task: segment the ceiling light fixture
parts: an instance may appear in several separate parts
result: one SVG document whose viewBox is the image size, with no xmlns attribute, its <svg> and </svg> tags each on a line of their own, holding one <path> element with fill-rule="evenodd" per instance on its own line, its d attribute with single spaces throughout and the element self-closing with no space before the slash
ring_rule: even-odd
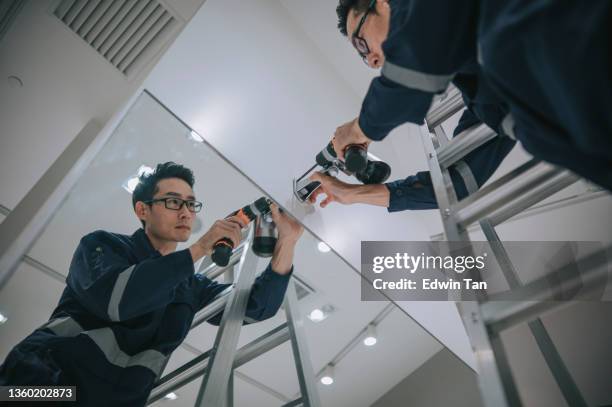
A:
<svg viewBox="0 0 612 407">
<path fill-rule="evenodd" d="M 326 253 L 330 251 L 331 249 L 327 244 L 321 241 L 321 242 L 318 243 L 318 250 L 323 253 Z"/>
<path fill-rule="evenodd" d="M 127 179 L 122 185 L 122 186 L 128 193 L 132 194 L 139 182 L 139 177 L 145 174 L 150 174 L 154 171 L 152 168 L 145 165 L 141 165 L 138 170 L 136 174 Z"/>
<path fill-rule="evenodd" d="M 3 324 L 7 322 L 8 320 L 8 319 L 4 314 L 0 313 L 0 324 Z"/>
<path fill-rule="evenodd" d="M 173 392 L 169 393 L 164 396 L 166 399 L 172 400 L 175 400 L 179 397 Z"/>
<path fill-rule="evenodd" d="M 193 130 L 191 130 L 189 134 L 189 138 L 194 141 L 201 143 L 205 142 L 204 141 L 203 137 Z"/>
<path fill-rule="evenodd" d="M 368 346 L 372 346 L 376 344 L 377 342 L 376 328 L 374 324 L 369 324 L 367 328 L 365 337 L 363 341 L 364 345 Z"/>
<path fill-rule="evenodd" d="M 309 315 L 309 319 L 310 319 L 314 322 L 319 322 L 325 319 L 325 315 L 322 310 L 321 310 L 317 308 L 312 311 L 311 312 Z"/>
<path fill-rule="evenodd" d="M 316 308 L 310 312 L 307 316 L 311 321 L 317 323 L 322 321 L 329 317 L 329 315 L 336 309 L 330 304 L 326 304 L 319 308 Z"/>
<path fill-rule="evenodd" d="M 329 386 L 330 385 L 334 383 L 334 379 L 333 374 L 334 374 L 334 370 L 332 365 L 327 365 L 323 375 L 320 380 L 322 384 Z"/>
</svg>

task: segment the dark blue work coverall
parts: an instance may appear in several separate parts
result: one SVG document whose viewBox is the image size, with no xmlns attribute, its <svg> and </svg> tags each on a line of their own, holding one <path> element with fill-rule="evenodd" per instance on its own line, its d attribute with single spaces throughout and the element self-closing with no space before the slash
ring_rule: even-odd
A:
<svg viewBox="0 0 612 407">
<path fill-rule="evenodd" d="M 461 92 L 466 107 L 453 133 L 453 137 L 471 127 L 484 123 L 498 133 L 498 137 L 492 139 L 463 157 L 462 161 L 470 168 L 479 187 L 488 180 L 517 142 L 504 134 L 501 123 L 508 112 L 506 108 L 488 84 L 487 80 L 482 75 L 477 65 L 465 69 L 471 73 L 461 73 L 454 76 L 453 83 Z M 385 183 L 390 192 L 388 211 L 393 212 L 405 210 L 434 209 L 438 207 L 429 171 L 422 171 L 401 180 Z M 468 192 L 462 177 L 454 166 L 450 166 L 449 171 L 458 199 L 462 199 L 467 196 Z"/>
<path fill-rule="evenodd" d="M 220 284 L 196 273 L 189 249 L 182 250 L 163 256 L 152 246 L 143 229 L 139 229 L 131 237 L 98 230 L 83 237 L 72 259 L 65 289 L 48 322 L 36 330 L 13 348 L 0 368 L 0 385 L 73 385 L 77 387 L 76 393 L 78 405 L 91 406 L 143 406 L 161 369 L 167 356 L 180 345 L 189 331 L 195 313 L 209 303 L 231 284 Z M 290 274 L 282 275 L 275 272 L 269 267 L 256 279 L 251 291 L 246 313 L 248 318 L 260 321 L 275 315 L 283 300 Z M 221 319 L 221 314 L 208 321 L 217 325 Z"/>
<path fill-rule="evenodd" d="M 406 122 L 422 124 L 434 95 L 444 91 L 451 80 L 464 73 L 473 73 L 476 65 L 508 112 L 502 123 L 507 134 L 513 134 L 531 154 L 540 159 L 566 167 L 612 191 L 612 47 L 612 0 L 596 0 L 585 2 L 534 0 L 390 0 L 391 18 L 388 39 L 382 44 L 385 60 L 380 76 L 374 79 L 363 102 L 359 120 L 360 127 L 369 138 L 376 141 L 384 139 L 392 129 Z"/>
</svg>

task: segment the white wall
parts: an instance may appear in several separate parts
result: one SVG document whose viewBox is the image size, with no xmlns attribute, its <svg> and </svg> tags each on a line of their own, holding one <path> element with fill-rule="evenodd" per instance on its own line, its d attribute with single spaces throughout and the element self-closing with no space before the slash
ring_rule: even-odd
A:
<svg viewBox="0 0 612 407">
<path fill-rule="evenodd" d="M 323 211 L 302 207 L 295 202 L 292 193 L 292 179 L 302 173 L 314 163 L 314 155 L 326 145 L 338 125 L 357 115 L 361 101 L 327 61 L 322 53 L 300 29 L 296 30 L 294 21 L 281 3 L 268 1 L 209 0 L 199 11 L 147 79 L 144 86 L 181 119 L 197 131 L 217 150 L 278 202 L 290 210 L 316 235 L 324 240 L 356 269 L 360 269 L 360 241 L 365 240 L 427 240 L 435 225 L 425 222 L 423 215 L 416 212 L 389 215 L 385 209 L 357 205 L 349 207 L 334 205 Z M 404 309 L 444 344 L 469 364 L 473 357 L 455 306 L 450 303 L 415 303 L 403 303 Z M 416 138 L 416 127 L 405 127 L 399 131 L 413 132 L 412 137 Z M 414 154 L 422 155 L 421 146 Z"/>
<path fill-rule="evenodd" d="M 408 376 L 382 397 L 377 400 L 371 407 L 405 407 L 408 399 L 411 405 L 421 407 L 438 407 L 442 406 L 465 407 L 481 407 L 480 393 L 478 388 L 477 377 L 475 373 L 464 365 L 458 362 L 447 349 L 443 349 L 421 366 L 415 372 Z"/>
</svg>

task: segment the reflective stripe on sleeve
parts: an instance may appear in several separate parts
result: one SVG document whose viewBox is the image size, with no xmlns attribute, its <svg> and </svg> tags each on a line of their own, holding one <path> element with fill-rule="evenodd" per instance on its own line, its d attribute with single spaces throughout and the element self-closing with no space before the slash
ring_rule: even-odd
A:
<svg viewBox="0 0 612 407">
<path fill-rule="evenodd" d="M 381 72 L 383 76 L 392 81 L 407 87 L 431 93 L 436 93 L 443 92 L 447 87 L 454 75 L 439 75 L 429 74 L 406 68 L 393 64 L 388 61 L 385 61 Z"/>
<path fill-rule="evenodd" d="M 516 140 L 515 131 L 514 132 L 515 123 L 514 119 L 511 113 L 508 113 L 504 118 L 501 123 L 501 128 L 505 135 L 506 135 L 514 140 Z"/>
<path fill-rule="evenodd" d="M 119 308 L 120 302 L 122 298 L 126 288 L 128 282 L 134 269 L 135 265 L 132 266 L 122 271 L 118 276 L 112 291 L 109 303 L 107 312 L 109 317 L 112 321 L 120 321 Z"/>
</svg>

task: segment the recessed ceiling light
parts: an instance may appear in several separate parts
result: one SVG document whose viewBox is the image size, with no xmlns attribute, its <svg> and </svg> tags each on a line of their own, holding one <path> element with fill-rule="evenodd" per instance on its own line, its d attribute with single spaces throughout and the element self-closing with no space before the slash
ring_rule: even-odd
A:
<svg viewBox="0 0 612 407">
<path fill-rule="evenodd" d="M 204 141 L 203 137 L 193 130 L 191 130 L 189 134 L 189 138 L 197 142 L 201 143 L 205 142 Z"/>
<path fill-rule="evenodd" d="M 376 344 L 377 343 L 377 339 L 374 337 L 366 337 L 364 340 L 364 344 L 367 346 L 372 346 Z"/>
<path fill-rule="evenodd" d="M 139 182 L 139 178 L 137 177 L 132 177 L 134 178 L 130 178 L 126 183 L 125 189 L 132 194 L 134 190 L 135 189 Z"/>
<path fill-rule="evenodd" d="M 333 373 L 333 367 L 329 364 L 326 368 L 324 373 L 320 380 L 322 384 L 326 385 L 330 385 L 334 383 Z"/>
<path fill-rule="evenodd" d="M 332 377 L 327 376 L 323 376 L 321 379 L 321 383 L 325 385 L 329 385 L 333 384 L 334 381 Z"/>
<path fill-rule="evenodd" d="M 318 309 L 314 309 L 309 315 L 309 318 L 314 322 L 319 322 L 325 319 L 325 315 L 323 311 L 317 308 Z"/>
<path fill-rule="evenodd" d="M 4 314 L 0 313 L 0 324 L 3 324 L 8 321 L 8 319 Z"/>
<path fill-rule="evenodd" d="M 173 392 L 167 394 L 166 393 L 165 398 L 171 400 L 175 400 L 179 397 Z"/>
<path fill-rule="evenodd" d="M 336 309 L 330 304 L 326 304 L 319 308 L 316 308 L 310 312 L 307 316 L 310 320 L 316 323 L 320 322 L 324 320 L 329 317 L 329 315 Z"/>
<path fill-rule="evenodd" d="M 145 174 L 150 174 L 154 171 L 152 168 L 145 165 L 141 165 L 135 175 L 127 179 L 122 185 L 125 190 L 131 194 L 132 194 L 139 182 L 139 177 Z"/>
<path fill-rule="evenodd" d="M 138 170 L 137 172 L 138 176 L 142 176 L 144 174 L 150 174 L 154 172 L 154 169 L 146 165 L 141 165 Z"/>
<path fill-rule="evenodd" d="M 326 253 L 330 251 L 331 249 L 327 244 L 323 242 L 319 242 L 318 245 L 318 250 L 323 253 Z"/>
</svg>

